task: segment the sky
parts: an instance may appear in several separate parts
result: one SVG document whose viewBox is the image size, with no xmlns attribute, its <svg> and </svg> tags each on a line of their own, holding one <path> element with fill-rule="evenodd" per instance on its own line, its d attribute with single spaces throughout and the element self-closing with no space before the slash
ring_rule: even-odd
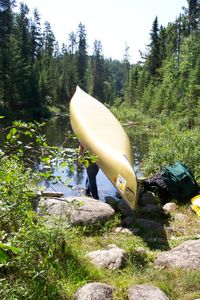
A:
<svg viewBox="0 0 200 300">
<path fill-rule="evenodd" d="M 54 1 L 48 0 L 17 0 L 16 3 L 25 2 L 30 10 L 31 16 L 34 8 L 38 9 L 41 19 L 41 25 L 47 20 L 50 24 L 54 35 L 60 46 L 64 43 L 68 44 L 69 35 L 72 31 L 76 32 L 80 23 L 85 25 L 88 48 L 88 53 L 92 54 L 95 40 L 101 41 L 104 58 L 110 58 L 119 60 L 123 60 L 126 46 L 129 47 L 128 53 L 130 62 L 135 63 L 140 59 L 140 55 L 139 51 L 145 52 L 146 47 L 149 43 L 150 32 L 152 28 L 153 22 L 157 15 L 159 25 L 167 26 L 168 22 L 174 22 L 176 18 L 183 12 L 182 7 L 187 7 L 187 0 L 58 0 Z"/>
</svg>

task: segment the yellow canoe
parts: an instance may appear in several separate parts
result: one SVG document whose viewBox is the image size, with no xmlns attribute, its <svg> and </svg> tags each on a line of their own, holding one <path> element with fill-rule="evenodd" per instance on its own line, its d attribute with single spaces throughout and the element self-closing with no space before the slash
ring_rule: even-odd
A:
<svg viewBox="0 0 200 300">
<path fill-rule="evenodd" d="M 109 110 L 109 109 L 100 102 L 77 87 L 75 93 L 70 102 L 70 120 L 72 128 L 83 146 L 93 154 L 97 156 L 97 162 L 100 168 L 117 189 L 124 200 L 128 201 L 129 205 L 134 209 L 136 208 L 137 196 L 137 183 L 135 174 L 133 168 L 132 153 L 129 139 L 125 131 L 118 120 L 115 117 Z"/>
</svg>

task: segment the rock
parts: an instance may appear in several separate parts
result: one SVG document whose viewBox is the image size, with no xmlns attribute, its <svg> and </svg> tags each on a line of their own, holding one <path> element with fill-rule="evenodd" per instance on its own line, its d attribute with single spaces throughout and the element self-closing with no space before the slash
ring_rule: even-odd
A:
<svg viewBox="0 0 200 300">
<path fill-rule="evenodd" d="M 133 226 L 135 223 L 135 217 L 131 216 L 129 216 L 125 217 L 122 221 L 122 226 L 128 228 L 134 227 Z"/>
<path fill-rule="evenodd" d="M 105 196 L 105 203 L 109 204 L 115 211 L 116 213 L 120 212 L 118 208 L 118 204 L 120 200 L 117 198 L 116 198 L 109 196 Z"/>
<path fill-rule="evenodd" d="M 106 196 L 105 198 L 105 202 L 109 204 L 115 211 L 116 212 L 121 214 L 122 218 L 129 216 L 133 216 L 134 214 L 134 210 L 130 207 L 129 203 L 121 198 L 115 198 L 110 196 Z"/>
<path fill-rule="evenodd" d="M 119 248 L 115 245 L 111 245 L 110 249 L 108 250 L 99 250 L 88 253 L 88 257 L 90 258 L 92 263 L 96 266 L 104 268 L 107 268 L 111 270 L 119 269 L 120 268 L 124 265 L 126 256 L 127 254 L 125 250 Z"/>
<path fill-rule="evenodd" d="M 110 196 L 106 196 L 105 198 L 105 202 L 109 204 L 115 211 L 116 212 L 121 214 L 122 218 L 129 216 L 134 216 L 135 212 L 134 211 L 130 206 L 128 202 L 124 200 L 120 197 L 121 198 L 115 198 Z"/>
<path fill-rule="evenodd" d="M 115 233 L 119 233 L 130 234 L 137 234 L 139 233 L 139 229 L 137 228 L 128 228 L 120 227 L 116 227 L 114 230 Z"/>
<path fill-rule="evenodd" d="M 138 213 L 140 216 L 141 217 L 154 220 L 158 219 L 161 220 L 165 220 L 170 218 L 170 214 L 161 207 L 162 206 L 151 204 L 149 204 L 145 206 L 140 208 L 138 211 Z"/>
<path fill-rule="evenodd" d="M 112 300 L 113 298 L 112 294 L 113 292 L 113 287 L 110 286 L 106 284 L 95 282 L 93 283 L 89 283 L 78 289 L 73 298 L 73 300 Z"/>
<path fill-rule="evenodd" d="M 120 226 L 115 228 L 112 230 L 116 233 L 125 233 L 132 234 L 132 233 L 128 228 L 120 227 Z"/>
<path fill-rule="evenodd" d="M 131 300 L 152 300 L 150 299 L 157 300 L 169 300 L 169 299 L 163 291 L 156 287 L 152 285 L 144 284 L 140 284 L 142 285 L 137 285 L 133 286 L 128 289 L 128 299 Z"/>
<path fill-rule="evenodd" d="M 143 206 L 150 204 L 156 204 L 156 198 L 154 194 L 151 192 L 150 191 L 146 192 L 142 193 L 142 194 L 139 198 L 139 203 L 142 207 Z"/>
<path fill-rule="evenodd" d="M 174 212 L 177 208 L 177 205 L 173 202 L 170 202 L 166 203 L 163 207 L 164 210 L 170 213 L 170 212 Z"/>
<path fill-rule="evenodd" d="M 158 231 L 163 230 L 163 227 L 161 223 L 154 221 L 146 219 L 140 218 L 138 218 L 136 222 L 139 227 L 143 229 L 148 230 Z"/>
<path fill-rule="evenodd" d="M 118 203 L 118 209 L 120 212 L 122 216 L 122 218 L 125 217 L 129 216 L 133 216 L 134 215 L 134 211 L 126 201 L 122 199 L 120 199 Z"/>
<path fill-rule="evenodd" d="M 150 215 L 149 214 L 159 215 L 163 216 L 165 214 L 163 208 L 157 205 L 153 204 L 150 204 L 146 205 L 147 206 L 141 208 L 140 211 L 140 213 L 146 214 Z"/>
<path fill-rule="evenodd" d="M 175 267 L 187 269 L 200 269 L 200 240 L 190 240 L 192 241 L 187 241 L 178 246 L 171 250 L 159 253 L 154 263 L 155 266 L 170 267 Z"/>
<path fill-rule="evenodd" d="M 82 225 L 91 224 L 95 224 L 100 222 L 104 222 L 110 219 L 114 216 L 114 210 L 107 204 L 98 200 L 93 199 L 88 197 L 68 197 L 59 199 L 49 198 L 41 200 L 39 205 L 38 212 L 41 214 L 44 209 L 48 216 L 48 220 L 54 217 L 61 219 L 73 225 L 82 224 Z"/>
</svg>

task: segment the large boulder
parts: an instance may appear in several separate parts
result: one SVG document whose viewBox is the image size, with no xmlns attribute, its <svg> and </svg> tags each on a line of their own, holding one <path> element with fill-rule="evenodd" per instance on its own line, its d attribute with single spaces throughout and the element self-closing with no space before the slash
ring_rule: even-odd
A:
<svg viewBox="0 0 200 300">
<path fill-rule="evenodd" d="M 144 284 L 140 284 L 142 285 L 137 285 L 133 286 L 128 289 L 128 299 L 131 300 L 151 300 L 149 299 L 158 300 L 169 300 L 169 299 L 163 291 L 156 287 L 152 285 Z"/>
<path fill-rule="evenodd" d="M 93 224 L 105 222 L 113 217 L 115 213 L 113 209 L 107 204 L 98 200 L 93 199 L 88 197 L 69 197 L 57 199 L 53 198 L 41 199 L 40 203 L 38 207 L 38 213 L 46 216 L 48 221 L 54 219 L 54 218 L 58 219 L 58 218 L 71 224 L 72 225 L 76 225 L 80 224 L 84 225 L 89 224 Z"/>
<path fill-rule="evenodd" d="M 200 269 L 200 240 L 190 240 L 192 241 L 188 241 L 184 242 L 180 245 L 171 250 L 159 253 L 154 263 L 155 266 L 170 267 L 175 267 L 189 269 Z"/>
<path fill-rule="evenodd" d="M 73 298 L 73 300 L 112 300 L 113 298 L 112 294 L 113 292 L 113 288 L 110 286 L 106 284 L 95 282 L 93 283 L 89 283 L 78 289 Z"/>
</svg>

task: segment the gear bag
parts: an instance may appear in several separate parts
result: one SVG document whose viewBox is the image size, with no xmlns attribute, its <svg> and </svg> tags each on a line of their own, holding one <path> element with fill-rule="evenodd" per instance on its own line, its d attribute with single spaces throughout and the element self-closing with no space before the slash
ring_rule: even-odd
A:
<svg viewBox="0 0 200 300">
<path fill-rule="evenodd" d="M 197 195 L 200 189 L 190 169 L 184 164 L 180 162 L 176 162 L 174 165 L 163 167 L 160 172 L 156 174 L 152 177 L 144 182 L 144 188 L 153 192 L 157 192 L 159 197 L 160 197 L 162 202 L 165 203 L 170 199 L 176 199 L 181 202 L 184 202 L 188 200 Z"/>
<path fill-rule="evenodd" d="M 199 190 L 199 187 L 190 169 L 184 164 L 180 162 L 176 162 L 174 165 L 162 168 L 161 171 L 161 175 L 167 187 L 169 192 L 170 198 L 174 198 L 184 202 L 191 198 L 197 194 Z"/>
</svg>

